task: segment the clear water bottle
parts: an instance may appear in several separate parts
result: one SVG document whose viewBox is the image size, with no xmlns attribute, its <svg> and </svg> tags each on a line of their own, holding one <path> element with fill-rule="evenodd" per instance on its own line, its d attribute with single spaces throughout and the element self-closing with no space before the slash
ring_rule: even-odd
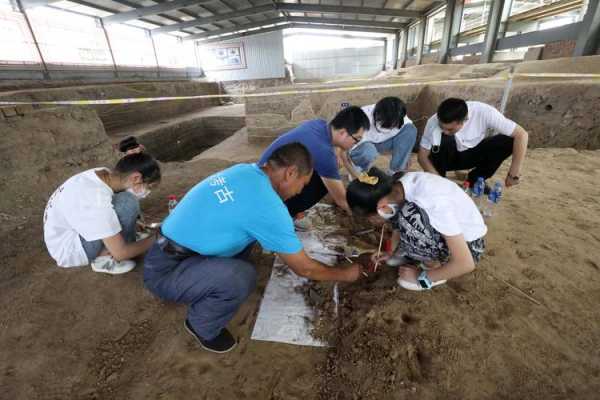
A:
<svg viewBox="0 0 600 400">
<path fill-rule="evenodd" d="M 484 205 L 483 202 L 485 186 L 485 182 L 483 178 L 484 177 L 478 177 L 473 187 L 473 198 L 475 203 L 480 211 L 482 210 Z"/>
<path fill-rule="evenodd" d="M 483 212 L 484 217 L 491 217 L 493 214 L 493 210 L 496 204 L 498 204 L 502 196 L 502 186 L 501 182 L 497 181 L 494 185 L 493 189 L 489 193 L 486 207 Z"/>
<path fill-rule="evenodd" d="M 177 196 L 175 195 L 169 195 L 168 198 L 168 212 L 171 213 L 175 208 L 178 203 Z"/>
</svg>

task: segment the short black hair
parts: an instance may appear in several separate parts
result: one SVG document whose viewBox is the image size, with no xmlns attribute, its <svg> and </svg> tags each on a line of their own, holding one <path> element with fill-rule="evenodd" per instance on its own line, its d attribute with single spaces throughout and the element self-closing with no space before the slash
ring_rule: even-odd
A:
<svg viewBox="0 0 600 400">
<path fill-rule="evenodd" d="M 357 133 L 362 128 L 367 131 L 370 127 L 370 123 L 368 117 L 360 107 L 354 106 L 350 106 L 337 113 L 330 123 L 331 127 L 338 129 L 346 129 L 348 134 L 353 135 Z"/>
<path fill-rule="evenodd" d="M 407 112 L 405 103 L 398 97 L 389 96 L 381 99 L 375 105 L 373 113 L 373 119 L 375 123 L 375 129 L 378 125 L 383 129 L 400 128 L 403 126 L 405 116 Z"/>
<path fill-rule="evenodd" d="M 267 159 L 267 164 L 271 164 L 274 168 L 279 168 L 292 166 L 296 166 L 300 175 L 305 176 L 313 172 L 312 162 L 312 158 L 307 148 L 302 144 L 298 142 L 293 142 L 284 145 L 276 149 Z"/>
<path fill-rule="evenodd" d="M 378 178 L 378 182 L 374 185 L 363 183 L 356 179 L 349 184 L 346 190 L 346 199 L 353 213 L 360 216 L 364 216 L 372 214 L 377 211 L 377 204 L 382 198 L 391 193 L 393 182 L 392 178 L 376 167 L 372 167 L 368 172 L 368 176 L 374 176 Z"/>
<path fill-rule="evenodd" d="M 437 113 L 438 118 L 439 122 L 444 123 L 461 122 L 465 120 L 468 114 L 468 108 L 466 103 L 463 99 L 455 98 L 448 98 L 441 103 L 438 108 Z"/>
<path fill-rule="evenodd" d="M 125 176 L 132 174 L 130 173 L 139 172 L 142 176 L 142 181 L 145 183 L 153 183 L 161 180 L 161 173 L 159 164 L 152 156 L 146 153 L 135 153 L 124 156 L 120 159 L 114 168 L 120 175 Z"/>
<path fill-rule="evenodd" d="M 118 148 L 120 152 L 125 153 L 130 150 L 134 149 L 140 146 L 137 140 L 134 136 L 128 136 L 120 141 L 119 144 Z"/>
</svg>

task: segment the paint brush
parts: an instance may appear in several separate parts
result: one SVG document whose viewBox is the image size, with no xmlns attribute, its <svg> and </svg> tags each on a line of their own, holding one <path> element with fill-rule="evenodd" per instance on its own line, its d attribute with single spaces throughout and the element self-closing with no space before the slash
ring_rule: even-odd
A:
<svg viewBox="0 0 600 400">
<path fill-rule="evenodd" d="M 380 255 L 382 246 L 384 233 L 385 227 L 383 224 L 380 236 L 380 239 L 378 248 L 376 260 L 374 268 L 374 272 L 378 271 L 377 270 Z"/>
</svg>

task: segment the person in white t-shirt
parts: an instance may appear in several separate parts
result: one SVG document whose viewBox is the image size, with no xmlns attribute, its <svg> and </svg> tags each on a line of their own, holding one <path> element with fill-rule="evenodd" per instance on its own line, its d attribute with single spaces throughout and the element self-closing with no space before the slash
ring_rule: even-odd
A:
<svg viewBox="0 0 600 400">
<path fill-rule="evenodd" d="M 369 175 L 378 177 L 378 182 L 373 185 L 356 180 L 350 183 L 347 189 L 347 200 L 354 214 L 367 216 L 370 222 L 379 226 L 390 221 L 393 227 L 392 244 L 395 249 L 393 254 L 383 254 L 376 262 L 395 259 L 396 263 L 387 265 L 399 265 L 398 274 L 398 282 L 401 287 L 411 290 L 425 290 L 444 283 L 449 279 L 456 278 L 474 270 L 476 262 L 480 260 L 485 248 L 484 236 L 487 232 L 487 228 L 477 207 L 471 198 L 455 183 L 439 176 L 425 172 L 411 172 L 390 177 L 376 168 L 371 168 Z"/>
<path fill-rule="evenodd" d="M 151 188 L 159 183 L 161 177 L 160 168 L 156 160 L 145 152 L 135 152 L 121 158 L 114 169 L 102 168 L 91 169 L 77 174 L 67 180 L 50 196 L 44 214 L 44 238 L 48 251 L 59 267 L 76 267 L 91 264 L 93 271 L 114 274 L 124 273 L 133 269 L 136 263 L 130 259 L 145 253 L 153 243 L 155 239 L 153 235 L 136 242 L 136 221 L 140 213 L 139 199 L 143 198 L 149 194 Z"/>
<path fill-rule="evenodd" d="M 361 173 L 368 171 L 380 154 L 391 153 L 391 158 L 389 166 L 391 174 L 408 169 L 411 153 L 415 145 L 417 134 L 416 128 L 412 121 L 407 116 L 406 106 L 402 100 L 396 97 L 384 97 L 375 104 L 363 106 L 362 109 L 368 117 L 370 122 L 370 128 L 365 132 L 360 141 L 348 153 L 341 153 L 341 158 L 345 167 L 354 178 L 358 178 Z"/>
<path fill-rule="evenodd" d="M 445 176 L 447 171 L 462 170 L 470 170 L 467 178 L 472 187 L 478 177 L 489 178 L 493 175 L 505 159 L 512 155 L 512 161 L 505 180 L 505 186 L 510 187 L 519 183 L 523 161 L 527 150 L 528 134 L 522 127 L 504 116 L 493 107 L 484 103 L 453 98 L 448 98 L 441 103 L 436 114 L 429 118 L 422 136 L 418 156 L 418 162 L 425 171 Z M 489 131 L 493 131 L 490 136 L 486 136 Z"/>
</svg>

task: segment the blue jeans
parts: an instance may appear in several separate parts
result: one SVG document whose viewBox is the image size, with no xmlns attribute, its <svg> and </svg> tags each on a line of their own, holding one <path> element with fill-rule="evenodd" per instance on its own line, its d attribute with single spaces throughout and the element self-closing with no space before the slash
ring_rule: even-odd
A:
<svg viewBox="0 0 600 400">
<path fill-rule="evenodd" d="M 136 241 L 136 221 L 140 213 L 140 209 L 139 200 L 131 192 L 123 191 L 113 195 L 112 202 L 115 212 L 116 213 L 122 229 L 121 234 L 126 242 L 129 243 Z M 103 240 L 100 239 L 89 242 L 80 236 L 80 240 L 87 256 L 89 262 L 92 262 L 104 248 Z"/>
<path fill-rule="evenodd" d="M 195 255 L 182 260 L 176 256 L 163 252 L 158 241 L 151 247 L 145 258 L 144 267 L 144 285 L 153 293 L 161 299 L 189 305 L 187 319 L 194 330 L 203 340 L 210 340 L 217 336 L 233 317 L 241 305 L 254 290 L 256 283 L 256 272 L 254 266 L 243 259 L 249 255 L 251 245 L 243 252 L 233 258 L 217 257 L 209 257 L 201 255 Z"/>
<path fill-rule="evenodd" d="M 395 136 L 381 143 L 365 142 L 360 144 L 350 151 L 350 158 L 355 165 L 361 172 L 366 171 L 371 167 L 377 157 L 384 152 L 391 152 L 392 156 L 389 169 L 393 172 L 397 172 L 406 169 L 410 156 L 412 150 L 415 144 L 417 135 L 417 131 L 414 124 L 405 124 Z"/>
</svg>

